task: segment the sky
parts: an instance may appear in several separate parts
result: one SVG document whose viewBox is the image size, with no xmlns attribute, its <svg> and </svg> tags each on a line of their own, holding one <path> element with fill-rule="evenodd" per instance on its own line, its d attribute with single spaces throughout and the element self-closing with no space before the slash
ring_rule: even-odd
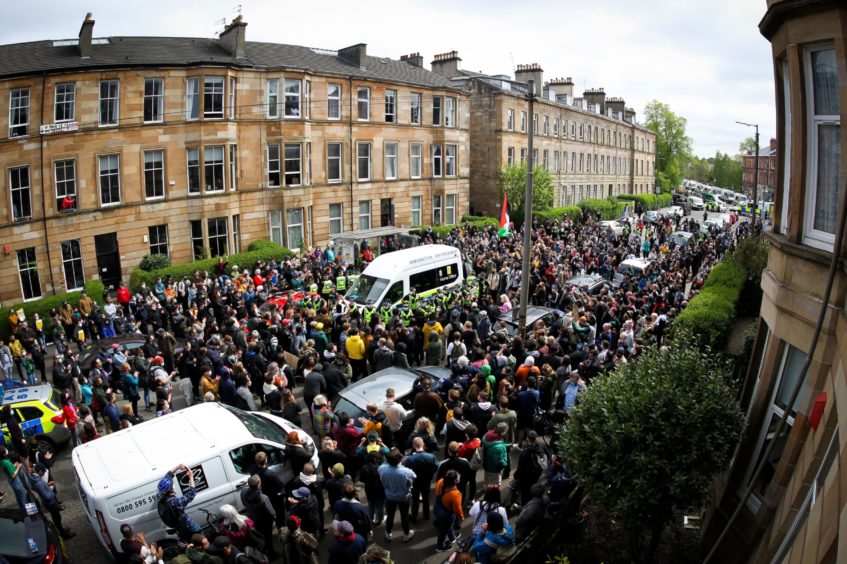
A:
<svg viewBox="0 0 847 564">
<path fill-rule="evenodd" d="M 1 44 L 76 37 L 87 10 L 94 13 L 94 37 L 130 35 L 212 37 L 240 11 L 248 25 L 246 39 L 335 49 L 366 42 L 369 55 L 397 58 L 406 53 L 420 52 L 428 69 L 434 54 L 456 50 L 461 58 L 460 69 L 512 75 L 517 64 L 539 63 L 546 79 L 572 76 L 577 96 L 586 88 L 604 87 L 607 96 L 620 96 L 636 111 L 639 122 L 648 101 L 660 100 L 685 119 L 695 155 L 713 157 L 716 151 L 737 154 L 739 143 L 755 131 L 734 122 L 758 123 L 762 147 L 776 134 L 773 65 L 770 45 L 756 27 L 767 9 L 765 0 L 527 0 L 458 0 L 451 2 L 412 0 L 381 0 L 293 2 L 289 0 L 86 0 L 29 0 L 25 2 L 4 2 Z"/>
</svg>

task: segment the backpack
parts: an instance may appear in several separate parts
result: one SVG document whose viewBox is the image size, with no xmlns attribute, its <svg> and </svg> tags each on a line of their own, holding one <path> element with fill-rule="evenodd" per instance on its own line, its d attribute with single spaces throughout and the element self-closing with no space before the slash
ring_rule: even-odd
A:
<svg viewBox="0 0 847 564">
<path fill-rule="evenodd" d="M 168 497 L 162 496 L 159 500 L 157 506 L 157 512 L 162 522 L 169 528 L 175 529 L 179 527 L 180 521 L 180 516 L 178 511 L 174 508 L 172 504 L 168 503 Z"/>
<path fill-rule="evenodd" d="M 465 354 L 462 349 L 462 343 L 454 343 L 451 352 L 451 359 L 453 362 L 457 362 L 459 358 Z"/>
<path fill-rule="evenodd" d="M 481 447 L 479 447 L 474 450 L 474 453 L 469 461 L 469 464 L 472 470 L 476 472 L 482 468 L 483 464 L 483 458 L 481 452 Z"/>
<path fill-rule="evenodd" d="M 494 564 L 505 563 L 512 559 L 517 554 L 517 548 L 514 542 L 507 545 L 499 545 L 491 541 L 487 538 L 484 538 L 483 542 L 488 546 L 494 550 L 490 561 Z"/>
<path fill-rule="evenodd" d="M 267 556 L 261 551 L 251 546 L 245 546 L 243 552 L 239 554 L 236 560 L 236 564 L 268 564 L 269 560 Z"/>
</svg>

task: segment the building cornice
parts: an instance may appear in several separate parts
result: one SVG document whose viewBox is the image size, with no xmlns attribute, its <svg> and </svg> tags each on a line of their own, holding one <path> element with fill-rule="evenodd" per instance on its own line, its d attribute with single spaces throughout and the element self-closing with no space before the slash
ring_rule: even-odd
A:
<svg viewBox="0 0 847 564">
<path fill-rule="evenodd" d="M 845 5 L 842 0 L 782 0 L 771 5 L 762 19 L 759 24 L 760 33 L 769 41 L 778 29 L 786 20 L 800 17 L 812 13 L 829 9 L 843 9 Z"/>
</svg>

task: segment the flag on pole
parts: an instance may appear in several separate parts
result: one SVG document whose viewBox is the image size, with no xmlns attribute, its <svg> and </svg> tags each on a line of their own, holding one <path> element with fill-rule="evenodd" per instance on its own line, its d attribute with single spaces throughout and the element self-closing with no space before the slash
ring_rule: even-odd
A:
<svg viewBox="0 0 847 564">
<path fill-rule="evenodd" d="M 507 237 L 511 235 L 509 228 L 510 220 L 508 212 L 508 207 L 507 196 L 504 191 L 504 197 L 502 207 L 500 220 L 500 224 L 498 232 L 499 237 L 503 238 Z"/>
</svg>

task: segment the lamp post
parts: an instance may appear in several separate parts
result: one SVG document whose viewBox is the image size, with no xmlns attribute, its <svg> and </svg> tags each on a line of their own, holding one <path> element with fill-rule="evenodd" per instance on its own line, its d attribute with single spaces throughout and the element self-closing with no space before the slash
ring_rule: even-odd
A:
<svg viewBox="0 0 847 564">
<path fill-rule="evenodd" d="M 755 162 L 754 175 L 753 198 L 753 217 L 755 223 L 758 207 L 757 194 L 758 196 L 758 181 L 759 159 L 759 128 L 758 124 L 752 124 L 739 121 L 736 121 L 737 124 L 755 128 Z"/>
</svg>

